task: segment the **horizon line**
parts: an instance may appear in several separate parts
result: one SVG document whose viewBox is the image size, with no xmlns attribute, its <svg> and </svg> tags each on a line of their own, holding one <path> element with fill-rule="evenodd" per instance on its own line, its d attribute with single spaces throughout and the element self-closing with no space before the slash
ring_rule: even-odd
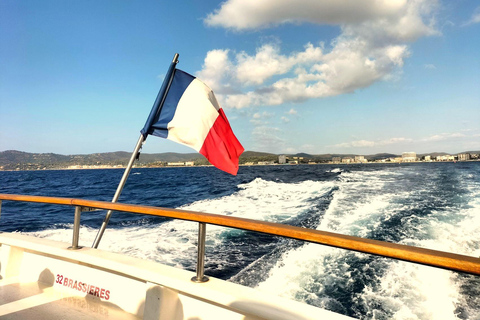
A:
<svg viewBox="0 0 480 320">
<path fill-rule="evenodd" d="M 276 153 L 261 151 L 245 150 L 242 155 L 247 152 L 252 152 L 269 154 L 274 155 L 293 155 L 304 154 L 313 156 L 332 155 L 350 155 L 369 156 L 381 154 L 385 154 L 400 155 L 407 152 L 414 152 L 418 155 L 425 155 L 438 153 L 442 153 L 450 155 L 460 154 L 465 153 L 480 153 L 480 150 L 472 150 L 453 153 L 450 153 L 442 151 L 426 152 L 404 151 L 398 154 L 391 152 L 380 152 L 367 154 L 353 153 L 309 153 L 305 152 L 289 153 Z M 79 153 L 65 154 L 53 152 L 35 152 L 23 151 L 12 149 L 0 151 L 0 153 L 12 151 L 17 152 L 33 154 L 56 154 L 65 156 L 82 155 L 102 154 L 113 153 L 117 153 L 121 152 L 130 154 L 133 152 L 123 151 L 124 150 L 101 152 L 83 153 Z M 194 151 L 190 152 L 177 152 L 165 151 L 167 152 L 149 153 L 142 152 L 142 154 L 149 154 L 149 155 L 170 153 L 177 154 L 198 154 L 199 156 L 202 155 Z"/>
</svg>

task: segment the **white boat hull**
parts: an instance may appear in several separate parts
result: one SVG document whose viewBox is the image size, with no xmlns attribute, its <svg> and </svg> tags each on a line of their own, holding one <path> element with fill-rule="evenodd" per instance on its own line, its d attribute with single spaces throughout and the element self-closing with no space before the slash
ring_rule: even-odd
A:
<svg viewBox="0 0 480 320">
<path fill-rule="evenodd" d="M 271 295 L 251 288 L 214 278 L 204 283 L 195 283 L 190 280 L 195 273 L 167 266 L 154 262 L 89 248 L 74 250 L 67 249 L 68 244 L 14 233 L 0 233 L 0 317 L 8 319 L 26 319 L 32 317 L 39 319 L 93 319 L 117 318 L 130 319 L 229 319 L 351 319 L 351 318 L 298 302 Z"/>
</svg>

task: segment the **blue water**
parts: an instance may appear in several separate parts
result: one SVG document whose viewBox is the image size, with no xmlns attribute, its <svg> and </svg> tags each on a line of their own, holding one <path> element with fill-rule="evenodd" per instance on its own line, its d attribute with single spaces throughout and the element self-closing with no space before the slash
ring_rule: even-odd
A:
<svg viewBox="0 0 480 320">
<path fill-rule="evenodd" d="M 241 167 L 236 178 L 211 167 L 133 169 L 119 202 L 201 211 L 276 222 L 475 256 L 480 255 L 480 162 L 458 163 L 267 166 Z M 206 274 L 253 287 L 361 319 L 480 319 L 480 277 L 471 276 L 354 252 L 214 226 L 207 226 Z M 195 269 L 197 224 L 189 222 L 115 212 L 99 248 L 157 261 L 189 270 Z M 81 198 L 110 201 L 124 170 L 117 169 L 79 170 L 0 172 L 0 193 L 8 193 Z M 0 231 L 15 231 L 70 242 L 74 209 L 70 207 L 3 201 L 0 223 Z M 81 245 L 90 246 L 105 214 L 101 211 L 82 214 Z"/>
</svg>

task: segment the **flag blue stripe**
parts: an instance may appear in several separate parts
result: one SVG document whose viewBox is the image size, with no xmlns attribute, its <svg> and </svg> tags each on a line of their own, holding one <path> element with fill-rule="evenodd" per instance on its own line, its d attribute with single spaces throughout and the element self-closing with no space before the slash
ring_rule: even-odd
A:
<svg viewBox="0 0 480 320">
<path fill-rule="evenodd" d="M 161 110 L 158 120 L 152 125 L 149 133 L 156 136 L 164 138 L 168 138 L 168 132 L 167 125 L 173 118 L 179 101 L 185 91 L 190 84 L 195 78 L 195 77 L 189 74 L 178 69 L 176 69 L 172 83 L 164 103 Z"/>
<path fill-rule="evenodd" d="M 173 80 L 173 76 L 175 71 L 177 60 L 176 62 L 176 58 L 170 65 L 161 87 L 155 101 L 150 113 L 144 126 L 141 132 L 145 140 L 148 134 L 152 134 L 152 130 L 151 125 L 155 122 L 159 112 L 162 106 L 162 103 L 166 94 L 168 90 L 169 83 Z M 178 55 L 175 56 L 178 57 Z"/>
</svg>

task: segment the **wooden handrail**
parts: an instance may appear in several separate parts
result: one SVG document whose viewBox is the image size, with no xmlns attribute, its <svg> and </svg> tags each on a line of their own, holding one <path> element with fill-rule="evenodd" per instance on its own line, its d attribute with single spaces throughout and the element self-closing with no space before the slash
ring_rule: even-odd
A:
<svg viewBox="0 0 480 320">
<path fill-rule="evenodd" d="M 480 275 L 480 258 L 428 249 L 351 236 L 329 232 L 298 227 L 282 224 L 214 214 L 183 210 L 138 205 L 69 198 L 35 196 L 6 194 L 0 194 L 0 200 L 8 200 L 87 207 L 165 217 L 198 222 L 275 235 L 335 247 L 421 264 L 451 270 L 472 274 Z"/>
</svg>

